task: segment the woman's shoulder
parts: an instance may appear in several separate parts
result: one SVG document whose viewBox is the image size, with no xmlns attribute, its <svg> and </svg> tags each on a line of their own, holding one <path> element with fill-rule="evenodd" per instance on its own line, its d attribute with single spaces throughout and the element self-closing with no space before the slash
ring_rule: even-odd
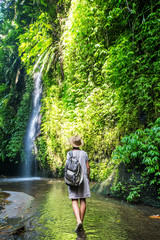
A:
<svg viewBox="0 0 160 240">
<path fill-rule="evenodd" d="M 86 151 L 82 150 L 80 151 L 84 154 L 87 154 Z"/>
<path fill-rule="evenodd" d="M 83 150 L 81 150 L 82 154 L 86 159 L 87 161 L 88 159 L 88 154 Z"/>
<path fill-rule="evenodd" d="M 72 155 L 79 156 L 80 153 L 81 155 L 86 157 L 87 158 L 88 158 L 88 154 L 83 150 L 78 151 L 80 150 L 73 151 L 71 150 L 67 152 L 67 156 L 71 155 L 72 153 L 70 152 L 74 152 L 74 154 Z"/>
</svg>

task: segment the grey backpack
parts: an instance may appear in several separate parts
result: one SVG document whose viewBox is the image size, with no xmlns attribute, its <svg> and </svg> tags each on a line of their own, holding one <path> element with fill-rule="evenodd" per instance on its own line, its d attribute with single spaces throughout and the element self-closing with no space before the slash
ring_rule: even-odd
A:
<svg viewBox="0 0 160 240">
<path fill-rule="evenodd" d="M 65 168 L 65 173 L 64 180 L 65 178 L 65 183 L 70 186 L 75 186 L 79 187 L 83 180 L 83 175 L 82 168 L 80 162 L 81 153 L 80 151 L 80 156 L 79 158 L 75 156 L 73 156 L 73 151 L 70 151 L 69 154 L 69 158 L 66 163 Z"/>
</svg>

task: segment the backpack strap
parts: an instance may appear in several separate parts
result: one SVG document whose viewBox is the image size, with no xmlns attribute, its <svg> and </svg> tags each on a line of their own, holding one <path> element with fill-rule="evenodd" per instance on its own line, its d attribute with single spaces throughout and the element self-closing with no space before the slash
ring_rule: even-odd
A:
<svg viewBox="0 0 160 240">
<path fill-rule="evenodd" d="M 82 150 L 80 150 L 80 154 L 78 159 L 80 163 L 81 163 L 80 159 L 81 161 Z M 69 156 L 72 157 L 73 157 L 73 151 L 69 151 Z"/>
<path fill-rule="evenodd" d="M 70 158 L 71 157 L 73 157 L 73 151 L 69 151 Z"/>
<path fill-rule="evenodd" d="M 81 160 L 82 150 L 80 150 L 79 161 L 81 165 Z"/>
<path fill-rule="evenodd" d="M 80 163 L 81 165 L 81 160 L 82 150 L 80 150 L 80 154 L 78 160 Z M 73 151 L 69 151 L 69 156 L 72 157 L 73 157 Z"/>
</svg>

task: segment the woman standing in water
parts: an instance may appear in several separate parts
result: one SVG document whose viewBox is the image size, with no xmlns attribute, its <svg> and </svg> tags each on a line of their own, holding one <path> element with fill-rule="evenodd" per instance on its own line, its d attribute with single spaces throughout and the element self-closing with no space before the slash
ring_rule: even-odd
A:
<svg viewBox="0 0 160 240">
<path fill-rule="evenodd" d="M 68 188 L 69 192 L 69 199 L 73 200 L 72 201 L 72 205 L 73 209 L 77 222 L 77 226 L 75 231 L 78 232 L 83 229 L 83 221 L 86 209 L 86 198 L 92 196 L 90 195 L 89 180 L 89 171 L 90 173 L 89 167 L 88 156 L 86 152 L 82 150 L 80 150 L 80 148 L 83 144 L 83 143 L 82 139 L 78 136 L 77 135 L 69 139 L 69 143 L 73 146 L 73 156 L 77 157 L 78 158 L 82 168 L 83 174 L 83 182 L 77 187 L 73 186 L 69 186 Z M 69 158 L 69 151 L 67 154 L 67 161 Z M 78 199 L 80 203 L 80 207 L 78 201 Z"/>
</svg>

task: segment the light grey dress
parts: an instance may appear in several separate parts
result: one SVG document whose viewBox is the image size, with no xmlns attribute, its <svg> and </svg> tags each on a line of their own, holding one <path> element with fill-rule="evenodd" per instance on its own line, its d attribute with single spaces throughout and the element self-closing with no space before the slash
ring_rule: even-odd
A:
<svg viewBox="0 0 160 240">
<path fill-rule="evenodd" d="M 82 168 L 83 174 L 83 181 L 79 187 L 70 186 L 68 187 L 69 195 L 69 199 L 75 199 L 86 198 L 91 196 L 90 192 L 88 176 L 87 175 L 87 168 L 86 163 L 88 160 L 88 156 L 86 152 L 82 150 L 73 150 L 73 156 L 74 156 L 78 157 Z M 69 151 L 67 154 L 67 161 L 69 158 Z"/>
</svg>

